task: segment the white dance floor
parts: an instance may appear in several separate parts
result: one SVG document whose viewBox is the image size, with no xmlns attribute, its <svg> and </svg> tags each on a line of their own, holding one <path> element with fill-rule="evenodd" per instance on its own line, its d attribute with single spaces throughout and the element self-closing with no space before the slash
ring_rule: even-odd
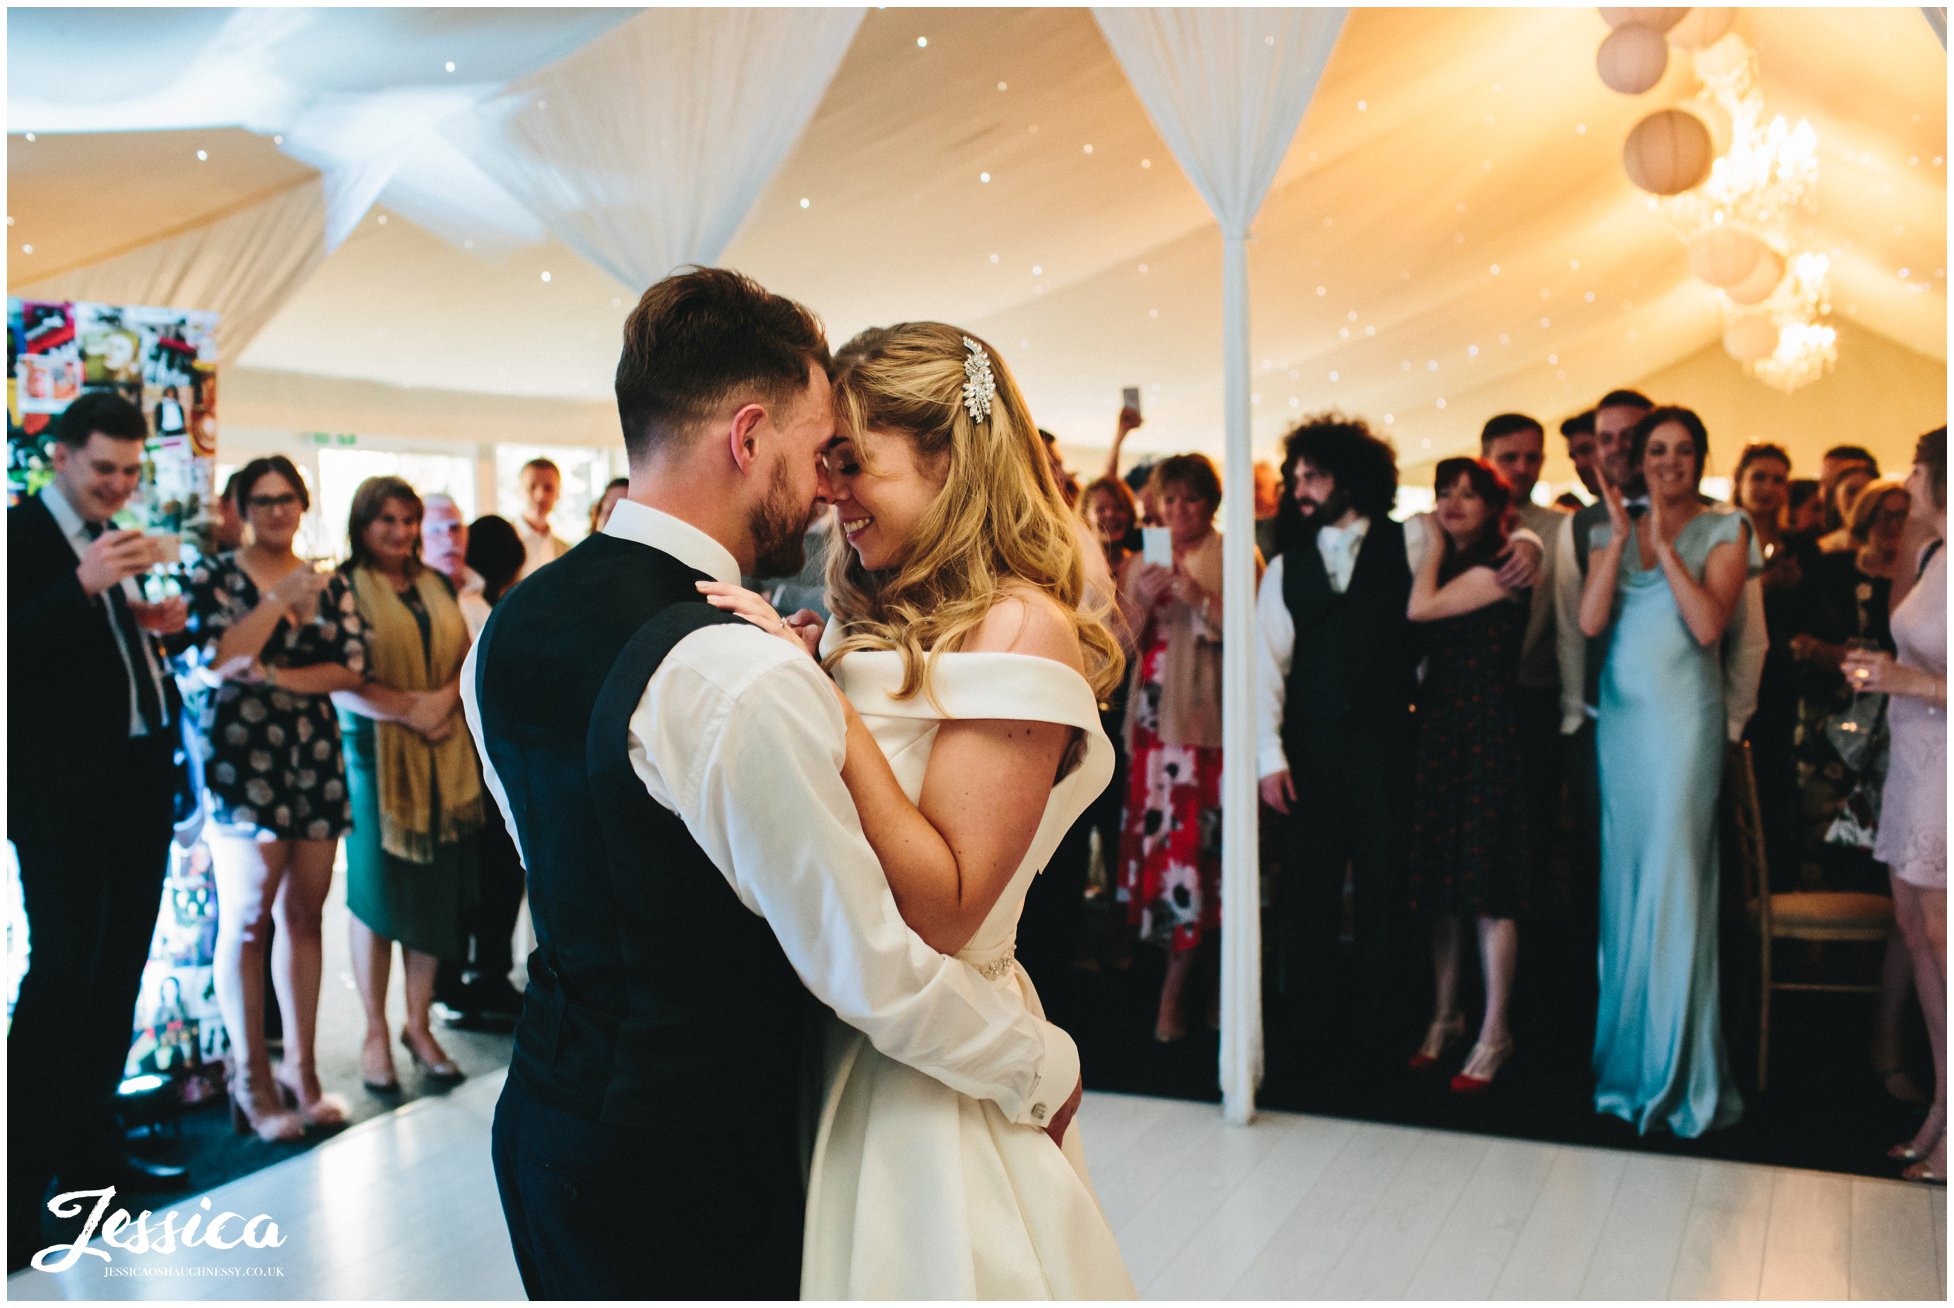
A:
<svg viewBox="0 0 1954 1308">
<path fill-rule="evenodd" d="M 1673 1157 L 1589 1149 L 1284 1114 L 1266 1114 L 1246 1130 L 1226 1127 L 1213 1106 L 1127 1096 L 1089 1095 L 1080 1118 L 1097 1188 L 1143 1294 L 1150 1299 L 1946 1299 L 1946 1192 L 1899 1182 Z M 179 1210 L 265 1214 L 279 1225 L 283 1247 L 85 1258 L 61 1274 L 17 1273 L 6 1285 L 9 1299 L 520 1299 L 488 1158 L 488 1130 L 501 1078 L 491 1076 L 368 1122 L 302 1155 L 176 1205 Z"/>
</svg>

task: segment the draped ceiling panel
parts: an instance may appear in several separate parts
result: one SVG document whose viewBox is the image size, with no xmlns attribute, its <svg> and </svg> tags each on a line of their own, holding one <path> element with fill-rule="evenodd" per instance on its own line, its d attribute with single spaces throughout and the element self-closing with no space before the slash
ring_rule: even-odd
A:
<svg viewBox="0 0 1954 1308">
<path fill-rule="evenodd" d="M 125 11 L 16 9 L 9 14 L 9 287 L 227 215 L 314 171 L 348 188 L 354 163 L 384 174 L 377 202 L 245 350 L 241 366 L 487 396 L 514 394 L 589 404 L 606 398 L 618 323 L 635 293 L 543 234 L 543 224 L 437 132 L 419 129 L 603 38 L 632 11 L 459 10 Z M 1638 117 L 1693 90 L 1683 61 L 1640 99 L 1603 89 L 1592 62 L 1605 27 L 1592 9 L 1360 10 L 1352 13 L 1260 215 L 1250 247 L 1255 443 L 1266 450 L 1297 412 L 1334 404 L 1392 423 L 1408 462 L 1459 449 L 1496 408 L 1572 412 L 1608 386 L 1661 373 L 1714 348 L 1720 326 L 1712 293 L 1687 275 L 1680 245 L 1621 174 L 1620 142 Z M 1084 9 L 870 11 L 806 130 L 754 204 L 722 259 L 817 307 L 838 339 L 870 323 L 928 315 L 968 324 L 999 343 L 1044 422 L 1080 448 L 1101 442 L 1125 383 L 1144 387 L 1148 420 L 1136 448 L 1222 447 L 1220 236 Z M 1737 29 L 1759 52 L 1766 108 L 1816 128 L 1823 174 L 1806 241 L 1833 254 L 1834 315 L 1857 350 L 1945 364 L 1945 52 L 1918 8 L 1742 10 Z M 369 126 L 375 102 L 415 109 L 417 133 L 387 157 Z M 1732 398 L 1757 386 L 1722 368 Z"/>
</svg>

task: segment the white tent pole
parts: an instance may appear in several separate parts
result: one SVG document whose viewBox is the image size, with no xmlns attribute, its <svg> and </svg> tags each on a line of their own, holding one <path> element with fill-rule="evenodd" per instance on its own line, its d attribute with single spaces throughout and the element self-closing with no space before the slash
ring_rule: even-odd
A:
<svg viewBox="0 0 1954 1308">
<path fill-rule="evenodd" d="M 1222 1027 L 1219 1074 L 1225 1120 L 1240 1126 L 1252 1120 L 1262 1063 L 1260 902 L 1255 727 L 1253 712 L 1255 614 L 1253 457 L 1250 420 L 1249 307 L 1245 232 L 1224 231 L 1224 565 L 1222 847 Z"/>
</svg>

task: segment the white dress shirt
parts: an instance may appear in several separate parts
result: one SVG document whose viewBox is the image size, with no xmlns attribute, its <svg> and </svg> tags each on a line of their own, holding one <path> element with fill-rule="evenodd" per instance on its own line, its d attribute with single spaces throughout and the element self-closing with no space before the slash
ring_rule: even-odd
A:
<svg viewBox="0 0 1954 1308">
<path fill-rule="evenodd" d="M 557 537 L 550 530 L 536 531 L 524 516 L 518 515 L 514 524 L 525 549 L 525 562 L 518 576 L 518 580 L 528 577 L 541 567 L 561 556 L 570 548 L 567 542 Z"/>
<path fill-rule="evenodd" d="M 1080 1076 L 1077 1048 L 1065 1032 L 1030 1015 L 1017 990 L 993 985 L 967 964 L 933 951 L 903 922 L 840 773 L 846 748 L 844 719 L 835 689 L 813 658 L 748 623 L 708 626 L 681 639 L 652 675 L 628 724 L 630 762 L 654 802 L 676 813 L 746 907 L 767 920 L 795 971 L 813 995 L 886 1054 L 973 1098 L 991 1100 L 1014 1122 L 1041 1127 L 1069 1096 Z M 739 565 L 716 540 L 677 518 L 627 500 L 617 504 L 605 533 L 653 547 L 718 580 L 738 585 Z M 464 712 L 484 762 L 485 781 L 507 820 L 508 802 L 486 752 L 475 694 L 475 647 L 467 657 L 460 680 Z"/>
<path fill-rule="evenodd" d="M 167 711 L 168 702 L 154 654 L 145 635 L 140 649 L 133 652 L 127 647 L 123 631 L 107 609 L 108 601 L 105 594 L 101 598 L 103 617 L 114 638 L 130 678 L 131 739 L 148 735 L 149 727 L 142 717 L 139 700 L 134 692 L 134 678 L 138 675 L 147 676 L 155 688 L 157 701 Z M 50 482 L 41 493 L 42 500 L 74 551 L 78 562 L 93 543 L 86 520 L 74 509 L 56 482 Z M 146 599 L 133 576 L 118 582 L 126 600 L 133 604 L 142 604 Z M 139 659 L 143 669 L 138 674 L 135 663 Z"/>
<path fill-rule="evenodd" d="M 1584 722 L 1597 717 L 1597 706 L 1585 704 L 1586 639 L 1579 626 L 1579 606 L 1586 579 L 1574 547 L 1574 514 L 1569 514 L 1557 541 L 1554 585 L 1557 659 L 1561 680 L 1562 734 L 1574 734 Z M 1741 739 L 1755 708 L 1769 643 L 1761 576 L 1749 577 L 1726 627 L 1721 645 L 1727 736 L 1733 743 Z M 1734 512 L 1727 504 L 1712 503 L 1708 512 Z"/>
<path fill-rule="evenodd" d="M 1268 563 L 1256 599 L 1257 624 L 1256 660 L 1257 776 L 1264 777 L 1289 769 L 1281 737 L 1287 678 L 1293 656 L 1295 637 L 1294 621 L 1283 596 L 1283 559 L 1280 555 Z M 1345 527 L 1327 526 L 1316 531 L 1317 544 L 1334 589 L 1341 594 L 1347 589 L 1371 521 L 1361 517 Z M 1415 576 L 1429 549 L 1429 540 L 1423 521 L 1431 515 L 1422 513 L 1404 522 L 1407 568 Z M 1510 534 L 1508 542 L 1542 543 L 1532 531 L 1520 527 Z"/>
</svg>

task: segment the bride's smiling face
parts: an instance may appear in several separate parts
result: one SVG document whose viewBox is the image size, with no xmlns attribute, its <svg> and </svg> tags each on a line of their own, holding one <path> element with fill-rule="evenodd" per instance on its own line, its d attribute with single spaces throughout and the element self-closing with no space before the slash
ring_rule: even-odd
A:
<svg viewBox="0 0 1954 1308">
<path fill-rule="evenodd" d="M 919 460 L 913 442 L 901 433 L 869 431 L 856 436 L 838 435 L 823 453 L 830 494 L 840 528 L 867 570 L 882 570 L 901 564 L 924 517 L 944 487 L 948 467 L 927 467 Z"/>
</svg>

